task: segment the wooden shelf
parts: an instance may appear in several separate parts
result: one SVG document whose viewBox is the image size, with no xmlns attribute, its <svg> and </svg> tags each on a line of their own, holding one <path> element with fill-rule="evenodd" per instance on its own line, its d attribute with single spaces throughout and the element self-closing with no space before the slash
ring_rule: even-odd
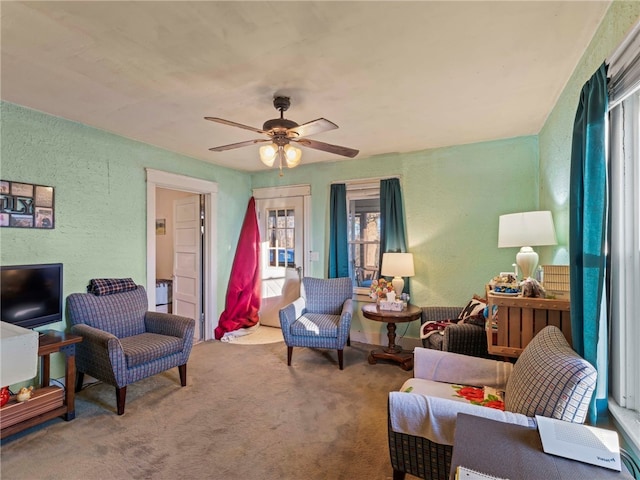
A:
<svg viewBox="0 0 640 480">
<path fill-rule="evenodd" d="M 42 387 L 34 390 L 32 398 L 24 402 L 17 402 L 13 396 L 9 402 L 0 409 L 0 417 L 1 439 L 48 420 L 61 416 L 66 420 L 72 420 L 75 416 L 74 396 L 75 368 L 75 344 L 81 342 L 82 338 L 78 336 L 50 330 L 40 335 L 38 354 L 41 360 L 41 375 Z M 49 354 L 58 352 L 64 353 L 66 358 L 65 367 L 65 381 L 66 389 L 55 386 L 49 386 L 50 378 L 50 361 Z"/>
</svg>

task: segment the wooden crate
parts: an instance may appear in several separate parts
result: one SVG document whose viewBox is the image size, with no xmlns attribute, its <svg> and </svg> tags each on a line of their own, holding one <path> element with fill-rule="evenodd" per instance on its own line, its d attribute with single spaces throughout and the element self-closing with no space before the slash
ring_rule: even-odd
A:
<svg viewBox="0 0 640 480">
<path fill-rule="evenodd" d="M 511 357 L 518 357 L 522 351 L 538 332 L 548 325 L 554 325 L 560 329 L 571 346 L 571 333 L 570 302 L 568 298 L 554 299 L 544 299 L 520 297 L 507 297 L 499 296 L 488 293 L 489 312 L 495 304 L 498 308 L 497 319 L 493 328 L 488 328 L 487 332 L 488 350 L 490 354 Z"/>
<path fill-rule="evenodd" d="M 64 405 L 64 389 L 56 386 L 50 386 L 34 390 L 32 398 L 24 402 L 17 402 L 13 396 L 8 403 L 0 409 L 0 428 L 4 429 L 33 417 L 50 411 L 56 408 Z"/>
</svg>

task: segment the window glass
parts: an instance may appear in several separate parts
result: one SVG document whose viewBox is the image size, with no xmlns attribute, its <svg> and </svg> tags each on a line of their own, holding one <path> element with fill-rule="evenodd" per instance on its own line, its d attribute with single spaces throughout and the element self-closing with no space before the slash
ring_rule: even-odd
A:
<svg viewBox="0 0 640 480">
<path fill-rule="evenodd" d="M 348 238 L 350 269 L 350 274 L 356 289 L 361 288 L 360 293 L 368 293 L 372 280 L 377 279 L 379 266 L 380 232 L 381 234 L 379 188 L 371 190 L 349 193 L 347 197 L 348 205 Z"/>
<path fill-rule="evenodd" d="M 294 210 L 290 209 L 272 209 L 268 210 L 267 232 L 269 240 L 269 265 L 273 267 L 295 267 L 295 219 Z"/>
</svg>

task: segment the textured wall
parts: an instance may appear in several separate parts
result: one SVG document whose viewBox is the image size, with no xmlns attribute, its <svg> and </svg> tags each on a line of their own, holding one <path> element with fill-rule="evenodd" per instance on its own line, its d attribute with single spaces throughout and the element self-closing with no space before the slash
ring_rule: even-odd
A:
<svg viewBox="0 0 640 480">
<path fill-rule="evenodd" d="M 411 279 L 412 302 L 419 305 L 456 305 L 468 301 L 473 293 L 483 293 L 485 283 L 498 272 L 510 270 L 518 249 L 497 249 L 498 218 L 500 214 L 536 209 L 538 201 L 538 150 L 536 136 L 524 137 L 403 154 L 392 154 L 364 159 L 344 160 L 327 164 L 304 165 L 292 170 L 286 170 L 281 178 L 276 170 L 253 175 L 253 187 L 304 184 L 311 184 L 312 200 L 312 244 L 309 249 L 320 251 L 320 259 L 307 274 L 314 276 L 325 276 L 328 251 L 328 212 L 330 184 L 335 181 L 400 175 L 403 189 L 409 250 L 414 253 L 416 276 Z M 353 329 L 368 334 L 386 334 L 385 326 L 362 318 L 358 304 Z M 418 338 L 418 322 L 413 322 L 405 335 Z M 397 331 L 405 333 L 402 325 Z"/>
<path fill-rule="evenodd" d="M 250 194 L 250 175 L 215 166 L 117 136 L 79 124 L 3 102 L 0 106 L 2 119 L 0 176 L 4 179 L 55 186 L 55 230 L 0 228 L 0 260 L 2 264 L 63 262 L 64 266 L 64 295 L 84 290 L 89 279 L 96 277 L 132 277 L 137 283 L 146 284 L 146 192 L 145 167 L 152 168 L 218 182 L 219 189 L 218 236 L 218 285 L 226 285 L 241 224 Z M 224 307 L 224 289 L 219 289 L 217 301 L 220 310 Z M 65 325 L 57 324 L 51 328 L 63 329 Z"/>
<path fill-rule="evenodd" d="M 540 161 L 540 208 L 553 211 L 558 238 L 558 247 L 541 247 L 541 263 L 562 264 L 569 264 L 568 246 L 569 228 L 569 187 L 572 131 L 580 93 L 584 84 L 615 49 L 632 26 L 640 20 L 640 2 L 625 2 L 615 1 L 611 5 L 606 15 L 552 111 L 539 135 Z"/>
</svg>

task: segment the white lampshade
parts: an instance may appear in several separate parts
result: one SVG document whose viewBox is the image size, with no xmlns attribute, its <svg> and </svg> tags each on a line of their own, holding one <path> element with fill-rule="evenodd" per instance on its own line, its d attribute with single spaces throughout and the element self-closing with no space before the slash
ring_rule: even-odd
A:
<svg viewBox="0 0 640 480">
<path fill-rule="evenodd" d="M 538 263 L 538 255 L 530 246 L 557 245 L 556 235 L 551 211 L 532 211 L 499 216 L 499 239 L 498 248 L 515 247 L 522 247 L 516 257 L 516 262 L 521 271 L 524 279 L 533 276 Z"/>
<path fill-rule="evenodd" d="M 414 270 L 413 254 L 409 253 L 384 253 L 382 261 L 381 275 L 394 277 L 392 283 L 397 296 L 401 295 L 404 285 L 404 281 L 402 277 L 410 277 L 415 275 Z"/>
</svg>

